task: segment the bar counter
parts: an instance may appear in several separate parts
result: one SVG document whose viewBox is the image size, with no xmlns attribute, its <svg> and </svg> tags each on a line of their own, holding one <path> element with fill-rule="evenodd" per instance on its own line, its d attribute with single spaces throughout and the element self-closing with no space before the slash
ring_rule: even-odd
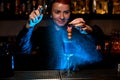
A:
<svg viewBox="0 0 120 80">
<path fill-rule="evenodd" d="M 93 70 L 89 69 L 87 70 L 81 70 L 73 72 L 72 71 L 68 77 L 67 73 L 65 71 L 53 70 L 48 70 L 32 71 L 16 71 L 14 72 L 14 76 L 9 78 L 3 78 L 3 80 L 120 80 L 120 72 L 117 71 L 117 69 L 91 69 Z"/>
</svg>

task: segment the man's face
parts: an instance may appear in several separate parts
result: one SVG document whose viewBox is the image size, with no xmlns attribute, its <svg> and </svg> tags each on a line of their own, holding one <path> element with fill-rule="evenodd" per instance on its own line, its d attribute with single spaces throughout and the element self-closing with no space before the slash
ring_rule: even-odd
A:
<svg viewBox="0 0 120 80">
<path fill-rule="evenodd" d="M 52 16 L 53 20 L 56 24 L 58 26 L 64 26 L 68 21 L 70 17 L 70 12 L 71 14 L 70 10 L 70 6 L 66 4 L 58 3 L 57 2 L 53 4 L 52 9 Z"/>
</svg>

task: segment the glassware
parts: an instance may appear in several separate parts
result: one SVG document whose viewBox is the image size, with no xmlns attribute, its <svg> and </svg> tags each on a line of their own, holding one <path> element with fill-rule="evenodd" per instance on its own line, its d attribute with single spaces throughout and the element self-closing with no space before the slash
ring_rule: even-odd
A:
<svg viewBox="0 0 120 80">
<path fill-rule="evenodd" d="M 71 67 L 72 57 L 74 56 L 74 52 L 73 41 L 68 39 L 69 40 L 65 40 L 64 43 L 64 56 L 65 56 L 67 61 L 66 70 L 65 69 L 66 73 L 66 77 L 67 75 L 68 77 L 72 75 L 71 73 L 71 69 L 72 65 Z"/>
</svg>

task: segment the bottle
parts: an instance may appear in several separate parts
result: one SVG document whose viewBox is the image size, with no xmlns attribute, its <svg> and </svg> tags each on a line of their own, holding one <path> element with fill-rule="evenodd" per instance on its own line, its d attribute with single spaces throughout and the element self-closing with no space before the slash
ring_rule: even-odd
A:
<svg viewBox="0 0 120 80">
<path fill-rule="evenodd" d="M 115 14 L 120 14 L 120 0 L 113 0 L 113 9 L 112 13 Z"/>
<path fill-rule="evenodd" d="M 12 54 L 10 53 L 9 48 L 9 44 L 5 42 L 0 42 L 0 78 L 9 78 L 14 76 L 14 58 Z"/>
<path fill-rule="evenodd" d="M 93 6 L 93 0 L 89 0 L 89 6 L 88 4 L 89 8 L 89 14 L 92 14 L 93 13 L 93 9 L 92 4 Z"/>
<path fill-rule="evenodd" d="M 3 14 L 4 14 L 5 6 L 4 8 L 5 4 L 3 0 L 1 1 L 0 2 L 0 13 Z"/>
<path fill-rule="evenodd" d="M 31 7 L 32 9 L 32 5 L 31 0 L 27 0 L 26 3 L 26 15 L 30 14 L 32 10 Z"/>
<path fill-rule="evenodd" d="M 5 3 L 5 13 L 3 13 L 7 16 L 5 17 L 11 17 L 11 16 L 13 13 L 13 4 L 12 0 L 6 0 Z"/>
<path fill-rule="evenodd" d="M 71 0 L 72 6 L 71 4 L 72 8 L 72 13 L 75 14 L 76 14 L 77 10 L 77 1 L 75 0 Z"/>
<path fill-rule="evenodd" d="M 110 0 L 108 2 L 108 14 L 112 14 L 113 10 L 113 2 L 114 1 Z"/>
<path fill-rule="evenodd" d="M 35 10 L 37 7 L 37 1 L 36 0 L 32 0 L 32 10 Z"/>
<path fill-rule="evenodd" d="M 90 12 L 90 0 L 85 0 L 85 14 L 89 14 Z"/>
<path fill-rule="evenodd" d="M 21 18 L 24 18 L 26 15 L 26 5 L 25 1 L 21 1 L 20 4 L 19 14 Z"/>
<path fill-rule="evenodd" d="M 93 14 L 96 14 L 96 7 L 97 5 L 96 0 L 93 0 L 92 6 Z"/>
<path fill-rule="evenodd" d="M 15 15 L 18 15 L 19 13 L 19 12 L 20 0 L 15 0 Z"/>
</svg>

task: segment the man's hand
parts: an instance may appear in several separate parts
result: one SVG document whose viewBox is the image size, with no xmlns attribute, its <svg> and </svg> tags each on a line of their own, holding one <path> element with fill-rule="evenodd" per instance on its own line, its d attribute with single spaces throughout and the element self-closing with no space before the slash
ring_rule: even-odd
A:
<svg viewBox="0 0 120 80">
<path fill-rule="evenodd" d="M 86 33 L 92 32 L 92 28 L 90 26 L 86 25 L 84 19 L 82 18 L 77 18 L 75 19 L 68 24 L 71 24 L 72 25 L 77 29 L 83 34 L 88 34 Z"/>
<path fill-rule="evenodd" d="M 32 27 L 33 27 L 41 21 L 43 17 L 42 10 L 43 10 L 42 6 L 37 6 L 39 7 L 35 10 L 33 10 L 29 16 L 29 18 L 28 22 L 26 26 L 27 28 Z"/>
</svg>

